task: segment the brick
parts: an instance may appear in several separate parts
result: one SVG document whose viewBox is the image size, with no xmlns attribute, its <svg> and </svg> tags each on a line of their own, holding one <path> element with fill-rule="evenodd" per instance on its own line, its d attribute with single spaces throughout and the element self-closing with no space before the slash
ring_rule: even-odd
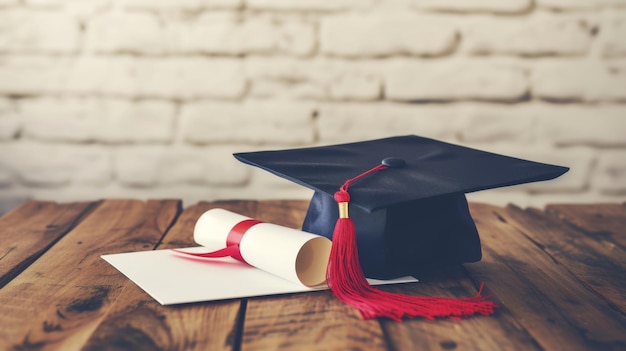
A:
<svg viewBox="0 0 626 351">
<path fill-rule="evenodd" d="M 20 60 L 12 57 L 0 58 L 0 93 L 13 95 L 34 93 L 45 91 L 48 85 L 54 80 L 52 72 L 54 67 L 50 62 L 46 62 L 45 58 L 40 58 Z M 41 83 L 38 86 L 37 82 Z"/>
<path fill-rule="evenodd" d="M 248 96 L 252 98 L 276 98 L 288 100 L 297 99 L 310 99 L 321 100 L 328 97 L 328 90 L 321 84 L 314 82 L 289 81 L 261 78 L 251 80 Z M 358 91 L 350 91 L 349 94 L 358 94 L 363 95 L 366 93 L 360 90 Z"/>
<path fill-rule="evenodd" d="M 525 105 L 521 106 L 496 106 L 489 104 L 474 104 L 459 109 L 464 118 L 458 121 L 459 127 L 459 137 L 463 142 L 476 143 L 528 143 L 533 141 L 535 137 L 536 115 L 533 108 Z"/>
<path fill-rule="evenodd" d="M 459 115 L 455 109 L 445 105 L 436 106 L 432 105 L 427 106 L 410 104 L 386 104 L 346 103 L 344 104 L 325 104 L 320 106 L 317 121 L 318 134 L 320 142 L 329 143 L 352 141 L 358 141 L 399 135 L 414 134 L 426 137 L 453 140 L 456 130 L 449 127 L 456 125 Z"/>
<path fill-rule="evenodd" d="M 321 75 L 324 75 L 327 65 L 325 61 L 315 59 L 313 60 L 307 60 L 282 57 L 250 57 L 245 59 L 245 67 L 246 75 L 253 79 L 268 78 L 286 81 L 312 81 Z"/>
<path fill-rule="evenodd" d="M 333 11 L 349 9 L 370 8 L 374 2 L 371 0 L 338 0 L 334 1 L 316 0 L 302 0 L 298 1 L 282 0 L 247 0 L 246 3 L 247 7 L 254 9 L 262 9 L 288 11 Z"/>
<path fill-rule="evenodd" d="M 205 167 L 206 159 L 206 155 L 199 152 L 193 152 L 177 150 L 176 152 L 169 152 L 159 159 L 156 172 L 160 184 L 169 184 L 184 183 L 203 184 L 205 174 L 217 173 Z"/>
<path fill-rule="evenodd" d="M 20 114 L 23 120 L 24 128 L 24 135 L 30 138 L 55 141 L 68 141 L 73 142 L 92 141 L 96 140 L 96 134 L 100 123 L 94 113 L 94 107 L 88 101 L 82 100 L 64 100 L 48 98 L 46 99 L 26 99 L 20 102 Z"/>
<path fill-rule="evenodd" d="M 54 57 L 11 55 L 0 59 L 0 94 L 11 95 L 36 95 L 50 93 L 58 93 L 67 80 L 67 75 L 68 69 L 73 59 L 68 57 L 52 56 Z"/>
<path fill-rule="evenodd" d="M 74 99 L 59 99 L 45 98 L 43 99 L 27 99 L 21 102 L 20 113 L 24 121 L 24 133 L 26 137 L 45 140 L 79 142 L 96 141 L 109 143 L 132 142 L 170 142 L 173 136 L 172 126 L 174 122 L 175 110 L 174 106 L 170 103 L 158 101 L 144 101 L 134 102 L 119 100 Z"/>
<path fill-rule="evenodd" d="M 61 5 L 65 12 L 77 20 L 82 24 L 85 24 L 96 17 L 110 10 L 112 5 L 110 0 L 101 0 L 79 1 L 70 1 L 62 0 Z M 84 28 L 81 27 L 82 33 L 84 36 Z"/>
<path fill-rule="evenodd" d="M 312 24 L 302 23 L 291 21 L 273 22 L 271 18 L 254 18 L 241 21 L 236 16 L 217 13 L 210 13 L 202 16 L 188 25 L 182 26 L 177 39 L 181 44 L 180 50 L 184 52 L 198 52 L 214 54 L 242 54 L 253 53 L 258 54 L 279 53 L 299 55 L 308 55 L 313 51 L 315 43 L 315 35 Z"/>
<path fill-rule="evenodd" d="M 472 54 L 508 54 L 529 56 L 550 55 L 584 55 L 589 50 L 592 39 L 589 23 L 583 19 L 570 16 L 535 16 L 520 18 L 487 18 L 474 21 L 465 27 L 462 33 L 463 38 L 464 50 Z"/>
<path fill-rule="evenodd" d="M 277 25 L 272 23 L 269 19 L 251 19 L 240 24 L 234 23 L 229 23 L 227 28 L 214 30 L 211 26 L 204 26 L 201 24 L 196 29 L 198 33 L 195 37 L 197 43 L 199 43 L 206 52 L 220 52 L 220 48 L 231 46 L 232 53 L 261 53 L 265 54 L 279 52 L 278 41 L 281 29 Z M 313 37 L 312 26 L 306 36 L 308 43 L 308 49 L 305 53 L 311 52 L 313 45 Z M 293 40 L 298 41 L 297 32 L 290 35 Z M 289 52 L 289 48 L 285 47 L 283 52 Z M 221 34 L 222 30 L 225 34 Z"/>
<path fill-rule="evenodd" d="M 79 148 L 71 147 L 67 151 L 61 150 L 60 162 L 63 163 L 61 167 L 68 167 L 72 170 L 71 179 L 73 184 L 83 184 L 91 186 L 100 186 L 108 184 L 112 181 L 113 174 L 112 159 L 110 151 L 102 146 L 98 145 L 92 146 L 84 146 Z M 68 159 L 63 160 L 64 157 Z"/>
<path fill-rule="evenodd" d="M 474 0 L 470 1 L 460 0 L 412 0 L 411 4 L 418 9 L 451 12 L 457 12 L 461 13 L 474 12 L 501 13 L 521 13 L 530 10 L 533 4 L 532 0 L 510 0 L 506 1 L 492 0 Z"/>
<path fill-rule="evenodd" d="M 139 187 L 153 187 L 159 185 L 187 184 L 198 185 L 239 185 L 247 181 L 249 176 L 246 167 L 241 167 L 232 156 L 233 151 L 232 147 L 220 146 L 201 147 L 181 146 L 132 146 L 118 149 L 115 156 L 115 174 L 120 183 L 126 186 Z"/>
<path fill-rule="evenodd" d="M 161 159 L 169 149 L 159 145 L 153 146 L 143 146 L 121 147 L 116 149 L 114 155 L 114 175 L 116 180 L 121 184 L 125 186 L 140 187 L 153 187 L 157 185 L 158 181 L 158 170 L 160 167 Z"/>
<path fill-rule="evenodd" d="M 359 69 L 360 65 L 352 61 L 347 61 L 319 59 L 308 59 L 281 57 L 250 57 L 245 60 L 245 69 L 246 75 L 252 82 L 260 80 L 286 83 L 291 86 L 313 84 L 321 86 L 324 89 L 328 89 L 328 85 L 332 78 L 346 73 L 355 74 L 362 72 L 367 72 L 367 70 Z"/>
<path fill-rule="evenodd" d="M 393 100 L 431 100 L 440 101 L 468 99 L 502 101 L 513 101 L 521 99 L 527 94 L 528 85 L 523 69 L 514 65 L 489 61 L 453 60 L 439 62 L 398 60 L 389 63 L 385 76 L 384 91 L 387 98 Z"/>
<path fill-rule="evenodd" d="M 184 104 L 181 114 L 181 132 L 184 140 L 191 143 L 206 144 L 231 142 L 261 144 L 271 143 L 289 145 L 307 144 L 313 141 L 314 133 L 311 127 L 314 108 L 308 104 L 277 101 L 249 101 L 243 104 L 203 102 Z"/>
<path fill-rule="evenodd" d="M 536 0 L 536 6 L 539 8 L 546 8 L 552 10 L 576 10 L 595 9 L 599 7 L 606 6 L 610 6 L 614 5 L 619 6 L 623 5 L 623 1 L 619 0 Z"/>
<path fill-rule="evenodd" d="M 360 60 L 356 62 L 349 60 L 328 59 L 320 62 L 318 69 L 319 71 L 313 79 L 323 87 L 326 93 L 326 99 L 335 100 L 370 101 L 379 100 L 383 98 L 383 82 L 382 65 L 376 60 Z"/>
<path fill-rule="evenodd" d="M 608 101 L 622 100 L 626 98 L 626 71 L 611 68 L 608 64 L 600 61 L 582 60 L 559 60 L 540 62 L 532 66 L 530 81 L 532 95 L 542 99 L 555 100 Z"/>
<path fill-rule="evenodd" d="M 317 36 L 315 24 L 306 22 L 305 23 L 287 22 L 279 26 L 276 34 L 274 34 L 276 43 L 276 51 L 280 53 L 288 53 L 301 56 L 308 56 L 313 54 L 316 48 L 317 42 Z"/>
<path fill-rule="evenodd" d="M 600 150 L 598 157 L 598 161 L 592 183 L 600 192 L 607 194 L 623 195 L 626 194 L 626 158 L 623 150 Z"/>
<path fill-rule="evenodd" d="M 382 92 L 382 81 L 381 77 L 375 74 L 359 73 L 347 73 L 336 77 L 330 82 L 328 94 L 331 99 L 336 100 L 360 100 L 364 101 L 371 100 L 377 100 L 381 98 Z"/>
<path fill-rule="evenodd" d="M 232 157 L 232 154 L 237 151 L 231 146 L 211 146 L 209 147 L 192 149 L 188 148 L 172 153 L 167 160 L 170 165 L 166 168 L 161 170 L 160 177 L 164 183 L 186 182 L 196 184 L 225 185 L 230 186 L 241 185 L 247 181 L 249 177 L 248 170 Z M 203 166 L 198 169 L 197 164 Z"/>
<path fill-rule="evenodd" d="M 112 177 L 111 157 L 108 151 L 100 145 L 83 145 L 77 147 L 70 145 L 24 142 L 18 143 L 0 144 L 0 163 L 4 164 L 9 170 L 15 174 L 21 183 L 27 186 L 42 187 L 58 187 L 73 184 L 82 184 L 90 186 L 100 186 L 111 181 Z"/>
<path fill-rule="evenodd" d="M 152 100 L 144 100 L 135 102 L 131 102 L 118 100 L 112 100 L 101 103 L 96 103 L 99 113 L 98 119 L 102 120 L 98 135 L 100 141 L 117 143 L 124 142 L 151 142 L 166 143 L 173 141 L 174 126 L 176 114 L 176 108 L 172 103 Z"/>
<path fill-rule="evenodd" d="M 245 67 L 246 75 L 251 82 L 250 95 L 254 97 L 265 97 L 296 98 L 323 99 L 328 98 L 330 70 L 326 62 L 318 60 L 305 60 L 280 57 L 250 57 L 245 60 Z"/>
<path fill-rule="evenodd" d="M 0 38 L 0 52 L 11 53 L 36 53 L 40 52 L 51 53 L 72 53 L 77 51 L 79 42 L 79 25 L 77 21 L 63 13 L 27 11 L 20 9 L 14 9 L 10 10 L 0 11 L 0 31 L 3 35 Z"/>
<path fill-rule="evenodd" d="M 280 177 L 278 177 L 266 171 L 247 165 L 241 164 L 241 166 L 249 169 L 250 173 L 250 180 L 246 186 L 238 189 L 231 189 L 222 196 L 227 198 L 262 199 L 303 199 L 310 200 L 313 194 L 313 191 L 305 187 L 299 185 Z"/>
<path fill-rule="evenodd" d="M 7 99 L 0 98 L 0 141 L 4 141 L 12 139 L 16 137 L 21 130 L 21 120 L 18 115 L 16 111 L 15 106 Z"/>
<path fill-rule="evenodd" d="M 103 53 L 121 53 L 158 54 L 163 54 L 167 52 L 167 39 L 165 31 L 155 15 L 147 13 L 110 13 L 104 15 L 98 16 L 89 21 L 87 25 L 86 38 L 86 42 L 85 46 L 88 51 Z"/>
<path fill-rule="evenodd" d="M 51 7 L 59 7 L 63 5 L 66 1 L 62 0 L 24 0 L 23 2 L 29 5 L 34 7 L 36 6 L 48 8 Z"/>
<path fill-rule="evenodd" d="M 243 0 L 120 0 L 119 2 L 124 8 L 131 9 L 140 9 L 170 11 L 173 10 L 200 10 L 214 8 L 229 8 L 233 9 L 238 8 L 243 5 Z"/>
<path fill-rule="evenodd" d="M 340 59 L 322 59 L 310 60 L 263 58 L 251 58 L 246 60 L 246 73 L 251 81 L 250 95 L 257 97 L 272 97 L 325 100 L 344 100 L 367 101 L 377 100 L 381 98 L 382 77 L 380 66 L 377 62 L 363 60 L 358 62 Z"/>
<path fill-rule="evenodd" d="M 615 17 L 601 24 L 600 33 L 602 43 L 601 52 L 604 56 L 611 57 L 626 56 L 626 37 L 626 12 L 621 12 L 614 15 Z"/>
<path fill-rule="evenodd" d="M 328 55 L 352 57 L 360 57 L 367 56 L 372 57 L 396 55 L 410 55 L 433 56 L 441 55 L 453 50 L 456 45 L 456 32 L 452 23 L 447 23 L 441 19 L 421 16 L 398 15 L 388 16 L 341 15 L 322 19 L 320 26 L 320 48 L 321 52 Z"/>
<path fill-rule="evenodd" d="M 122 95 L 128 97 L 151 97 L 181 99 L 212 98 L 237 98 L 245 92 L 246 82 L 243 75 L 243 67 L 239 60 L 216 59 L 210 58 L 168 58 L 126 57 L 122 56 L 114 58 L 97 58 L 89 57 L 80 59 L 70 70 L 62 88 L 66 92 L 117 95 Z"/>
<path fill-rule="evenodd" d="M 62 82 L 55 82 L 52 90 L 59 90 L 65 93 L 76 94 L 101 94 L 105 92 L 105 84 L 111 84 L 111 82 L 119 79 L 125 72 L 120 68 L 127 67 L 127 71 L 131 71 L 134 60 L 128 57 L 102 57 L 84 56 L 73 61 L 55 65 L 62 72 L 58 75 L 64 78 Z M 124 84 L 120 84 L 120 89 L 115 93 L 130 95 L 133 91 L 134 84 L 129 76 Z"/>
<path fill-rule="evenodd" d="M 183 58 L 150 62 L 145 63 L 140 60 L 136 61 L 134 68 L 137 69 L 137 85 L 138 95 L 189 99 L 210 97 L 217 98 L 235 98 L 241 96 L 244 92 L 246 85 L 242 72 L 242 67 L 238 61 L 225 59 Z"/>
<path fill-rule="evenodd" d="M 64 14 L 74 19 L 79 23 L 85 23 L 91 20 L 95 17 L 107 11 L 111 8 L 111 0 L 95 0 L 85 1 L 75 0 L 71 1 L 65 0 L 24 0 L 23 3 L 28 5 L 28 9 L 43 10 L 43 11 L 58 10 L 62 10 Z"/>
<path fill-rule="evenodd" d="M 544 115 L 539 118 L 539 137 L 545 140 L 550 140 L 559 145 L 588 145 L 605 147 L 610 146 L 626 146 L 626 118 L 626 107 L 620 105 L 596 106 L 565 106 L 544 111 Z"/>
</svg>

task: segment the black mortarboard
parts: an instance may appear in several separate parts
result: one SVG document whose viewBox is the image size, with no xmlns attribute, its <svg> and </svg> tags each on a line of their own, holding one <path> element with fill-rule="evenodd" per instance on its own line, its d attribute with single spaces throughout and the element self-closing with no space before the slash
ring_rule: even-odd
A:
<svg viewBox="0 0 626 351">
<path fill-rule="evenodd" d="M 303 224 L 303 230 L 331 238 L 339 213 L 333 195 L 346 181 L 371 169 L 386 159 L 391 167 L 381 172 L 374 173 L 360 179 L 350 186 L 349 213 L 356 229 L 358 250 L 362 268 L 368 278 L 390 278 L 407 275 L 414 275 L 435 268 L 477 261 L 481 258 L 480 242 L 464 193 L 555 178 L 567 172 L 568 168 L 529 161 L 473 149 L 417 136 L 401 136 L 355 143 L 285 150 L 239 153 L 234 155 L 239 161 L 256 166 L 315 191 Z"/>
</svg>

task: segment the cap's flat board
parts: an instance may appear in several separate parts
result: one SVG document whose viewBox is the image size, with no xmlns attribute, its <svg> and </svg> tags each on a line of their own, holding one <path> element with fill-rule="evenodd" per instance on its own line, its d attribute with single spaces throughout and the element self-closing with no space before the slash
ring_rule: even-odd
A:
<svg viewBox="0 0 626 351">
<path fill-rule="evenodd" d="M 515 158 L 413 135 L 395 137 L 344 144 L 283 150 L 237 153 L 233 155 L 240 161 L 260 168 L 313 190 L 332 196 L 344 182 L 380 164 L 382 160 L 390 157 L 402 159 L 406 162 L 403 167 L 387 169 L 359 180 L 350 186 L 351 203 L 370 211 L 412 201 L 459 193 L 465 193 L 556 178 L 566 172 L 568 168 Z"/>
</svg>

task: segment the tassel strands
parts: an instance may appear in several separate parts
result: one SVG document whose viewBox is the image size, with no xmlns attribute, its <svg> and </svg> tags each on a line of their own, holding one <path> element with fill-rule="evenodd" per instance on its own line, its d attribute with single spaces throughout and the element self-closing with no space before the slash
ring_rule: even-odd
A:
<svg viewBox="0 0 626 351">
<path fill-rule="evenodd" d="M 437 318 L 446 317 L 458 319 L 476 314 L 487 316 L 493 314 L 498 305 L 481 295 L 483 284 L 476 296 L 461 299 L 440 297 L 413 296 L 387 292 L 370 286 L 363 274 L 359 259 L 354 224 L 348 214 L 348 204 L 351 199 L 347 189 L 351 183 L 374 172 L 390 168 L 381 164 L 360 175 L 345 182 L 334 196 L 340 208 L 340 217 L 337 221 L 333 235 L 332 246 L 326 274 L 329 287 L 335 296 L 341 301 L 356 308 L 363 319 L 371 319 L 381 317 L 389 318 L 395 321 L 400 321 L 404 318 L 411 318 L 420 317 L 432 320 Z"/>
</svg>

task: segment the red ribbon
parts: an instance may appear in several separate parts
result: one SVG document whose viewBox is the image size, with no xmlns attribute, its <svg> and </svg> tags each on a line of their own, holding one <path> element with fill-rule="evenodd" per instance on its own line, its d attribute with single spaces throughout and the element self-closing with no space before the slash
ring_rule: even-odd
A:
<svg viewBox="0 0 626 351">
<path fill-rule="evenodd" d="M 210 252 L 202 253 L 194 253 L 178 250 L 174 251 L 197 257 L 212 258 L 232 257 L 242 262 L 247 263 L 240 253 L 240 242 L 247 231 L 253 226 L 264 222 L 252 219 L 247 219 L 236 224 L 229 233 L 226 240 L 226 247 L 222 249 Z"/>
</svg>

